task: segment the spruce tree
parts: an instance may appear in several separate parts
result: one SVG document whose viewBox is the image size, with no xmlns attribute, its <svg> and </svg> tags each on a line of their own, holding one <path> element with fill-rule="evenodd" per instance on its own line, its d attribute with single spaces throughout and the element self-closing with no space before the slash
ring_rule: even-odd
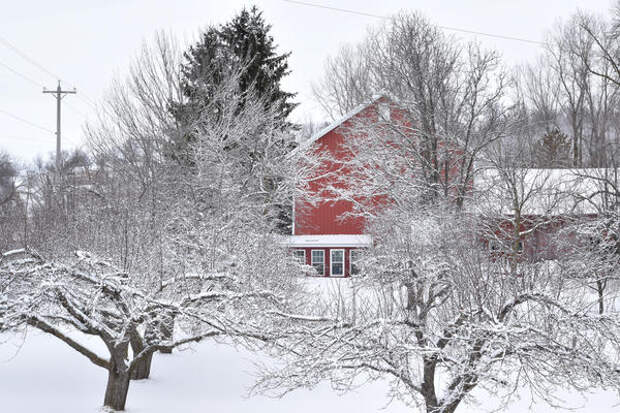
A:
<svg viewBox="0 0 620 413">
<path fill-rule="evenodd" d="M 243 93 L 253 88 L 259 98 L 263 99 L 269 109 L 276 110 L 284 125 L 290 126 L 285 120 L 296 105 L 290 101 L 296 94 L 283 91 L 281 87 L 281 79 L 289 73 L 287 60 L 291 53 L 277 54 L 273 37 L 269 34 L 271 27 L 264 19 L 257 7 L 253 6 L 250 10 L 244 9 L 231 21 L 217 27 L 212 26 L 203 33 L 199 42 L 191 47 L 184 55 L 185 59 L 182 69 L 184 93 L 188 101 L 173 108 L 175 115 L 182 125 L 190 122 L 213 96 L 213 92 L 224 78 L 235 70 L 239 70 L 239 90 Z"/>
<path fill-rule="evenodd" d="M 290 73 L 287 62 L 290 53 L 278 53 L 276 44 L 270 33 L 271 26 L 265 22 L 261 11 L 255 6 L 249 9 L 244 9 L 228 23 L 210 27 L 201 35 L 200 40 L 185 52 L 182 68 L 182 89 L 186 100 L 172 105 L 172 111 L 180 128 L 172 143 L 171 157 L 192 172 L 195 165 L 194 143 L 199 132 L 202 116 L 209 110 L 209 116 L 217 117 L 219 113 L 230 115 L 224 108 L 233 100 L 237 102 L 237 113 L 242 113 L 248 99 L 258 99 L 271 114 L 268 118 L 273 122 L 267 129 L 280 131 L 277 138 L 283 140 L 277 147 L 284 151 L 294 148 L 295 144 L 292 133 L 285 133 L 296 127 L 286 119 L 296 105 L 292 100 L 296 94 L 281 90 L 281 80 Z M 248 174 L 252 173 L 254 164 L 260 164 L 265 150 L 258 145 L 239 145 L 238 137 L 233 137 L 223 149 L 229 153 L 251 147 L 249 151 L 240 157 L 247 166 Z M 279 232 L 289 232 L 291 224 L 291 204 L 284 203 L 272 207 L 276 210 L 271 212 Z M 228 87 L 232 77 L 237 85 L 233 92 L 241 99 L 227 99 L 222 97 L 222 86 Z M 275 187 L 282 178 L 277 176 L 265 178 L 264 187 Z M 242 138 L 251 141 L 258 138 L 262 132 L 260 127 Z"/>
<path fill-rule="evenodd" d="M 554 128 L 546 133 L 537 144 L 535 153 L 537 166 L 543 168 L 568 168 L 571 164 L 571 146 L 570 141 L 567 135 L 561 132 L 559 128 Z"/>
</svg>

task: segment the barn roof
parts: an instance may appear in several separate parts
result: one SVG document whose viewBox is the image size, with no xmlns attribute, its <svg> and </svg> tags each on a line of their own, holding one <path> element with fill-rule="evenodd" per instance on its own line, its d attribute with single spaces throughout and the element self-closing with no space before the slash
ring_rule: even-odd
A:
<svg viewBox="0 0 620 413">
<path fill-rule="evenodd" d="M 382 98 L 387 98 L 386 94 L 376 94 L 368 101 L 362 103 L 347 113 L 343 116 L 327 126 L 319 130 L 308 139 L 304 141 L 294 150 L 289 154 L 291 155 L 297 152 L 303 148 L 307 148 L 322 137 L 343 124 L 377 102 Z"/>
</svg>

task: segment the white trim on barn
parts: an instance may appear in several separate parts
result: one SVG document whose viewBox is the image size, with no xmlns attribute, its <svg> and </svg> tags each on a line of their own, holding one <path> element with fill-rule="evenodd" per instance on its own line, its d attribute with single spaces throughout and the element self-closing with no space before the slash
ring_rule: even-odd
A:
<svg viewBox="0 0 620 413">
<path fill-rule="evenodd" d="M 361 235 L 347 234 L 341 234 L 339 235 L 295 235 L 287 237 L 286 242 L 285 240 L 287 246 L 293 248 L 313 247 L 328 248 L 346 247 L 357 248 L 366 248 L 372 246 L 372 236 L 365 234 Z"/>
</svg>

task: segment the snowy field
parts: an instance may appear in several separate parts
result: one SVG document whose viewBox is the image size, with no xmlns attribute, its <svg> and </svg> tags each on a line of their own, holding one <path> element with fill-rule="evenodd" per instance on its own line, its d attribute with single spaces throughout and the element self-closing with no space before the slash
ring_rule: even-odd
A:
<svg viewBox="0 0 620 413">
<path fill-rule="evenodd" d="M 295 391 L 282 399 L 274 399 L 258 396 L 246 398 L 247 390 L 251 384 L 253 367 L 248 353 L 223 345 L 207 342 L 170 355 L 157 354 L 154 359 L 151 379 L 131 383 L 126 410 L 131 413 L 142 413 L 267 412 L 271 413 L 308 412 L 393 412 L 397 413 L 415 411 L 396 401 L 387 405 L 387 385 L 374 382 L 346 395 L 338 395 L 325 384 L 312 390 Z M 24 341 L 22 336 L 0 336 L 0 413 L 94 413 L 100 411 L 106 377 L 105 371 L 93 365 L 84 357 L 69 349 L 56 339 L 31 330 Z M 565 400 L 580 413 L 616 413 L 620 411 L 617 395 L 611 392 L 595 392 L 586 400 L 576 395 L 565 395 Z M 516 413 L 529 411 L 539 413 L 570 411 L 565 409 L 553 409 L 545 405 L 532 405 L 529 396 L 524 392 L 521 399 L 513 403 L 507 412 Z M 480 406 L 461 406 L 459 413 L 485 412 L 493 409 L 493 403 Z"/>
</svg>

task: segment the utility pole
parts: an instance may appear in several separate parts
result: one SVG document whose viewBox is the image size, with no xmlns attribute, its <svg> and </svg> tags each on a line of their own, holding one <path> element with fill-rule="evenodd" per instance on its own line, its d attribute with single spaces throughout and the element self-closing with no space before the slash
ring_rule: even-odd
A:
<svg viewBox="0 0 620 413">
<path fill-rule="evenodd" d="M 43 89 L 43 93 L 53 94 L 56 99 L 57 107 L 56 109 L 57 113 L 57 118 L 56 135 L 57 139 L 56 146 L 56 165 L 57 173 L 60 174 L 61 168 L 61 103 L 61 99 L 67 94 L 76 94 L 75 88 L 72 90 L 61 90 L 60 79 L 56 90 L 49 90 Z"/>
</svg>

